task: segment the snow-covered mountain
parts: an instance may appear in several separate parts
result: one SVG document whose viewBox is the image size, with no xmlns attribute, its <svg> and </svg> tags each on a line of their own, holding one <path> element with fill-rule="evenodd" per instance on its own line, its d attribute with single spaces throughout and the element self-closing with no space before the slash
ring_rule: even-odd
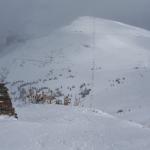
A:
<svg viewBox="0 0 150 150">
<path fill-rule="evenodd" d="M 103 145 L 102 150 L 119 148 L 119 150 L 128 149 L 132 150 L 138 148 L 143 150 L 148 150 L 148 143 L 150 120 L 149 114 L 150 112 L 150 103 L 149 99 L 150 95 L 149 89 L 150 89 L 149 79 L 150 73 L 150 32 L 139 28 L 123 24 L 118 22 L 90 17 L 81 17 L 69 25 L 58 30 L 48 36 L 35 39 L 16 45 L 11 45 L 7 48 L 6 52 L 13 48 L 10 53 L 3 54 L 0 58 L 0 74 L 1 80 L 5 80 L 10 91 L 13 101 L 16 106 L 22 102 L 21 99 L 20 92 L 23 88 L 27 90 L 32 87 L 34 89 L 41 89 L 46 92 L 50 90 L 61 93 L 57 99 L 61 99 L 68 94 L 72 101 L 71 105 L 73 105 L 75 99 L 80 99 L 80 105 L 83 106 L 83 112 L 88 108 L 105 111 L 115 117 L 114 121 L 112 118 L 108 122 L 104 114 L 99 118 L 103 120 L 95 122 L 96 126 L 93 132 L 92 128 L 91 131 L 94 135 L 83 133 L 83 135 L 89 136 L 98 142 L 98 139 L 107 140 L 106 145 Z M 124 136 L 124 139 L 117 145 L 112 145 L 111 140 L 113 139 L 107 141 L 109 134 L 104 132 L 105 130 L 110 129 L 110 133 L 113 137 L 119 128 L 122 135 L 119 135 L 118 139 L 125 134 L 122 130 L 130 127 L 130 124 L 132 127 L 128 131 L 129 136 Z M 98 150 L 99 145 L 93 143 L 92 147 L 87 147 L 86 143 L 82 145 L 80 142 L 76 143 L 74 147 L 69 145 L 72 150 L 79 149 L 77 145 L 79 144 L 80 149 L 90 149 Z M 25 111 L 23 110 L 27 108 L 17 107 L 19 116 L 20 112 L 23 122 L 26 116 L 26 111 L 31 113 L 34 108 L 34 106 L 31 106 Z M 95 118 L 91 113 L 87 112 L 83 117 L 88 126 L 89 120 L 85 117 L 93 117 L 97 120 L 98 116 Z M 32 122 L 32 118 L 28 118 L 30 123 L 27 126 L 35 123 L 38 131 L 41 124 L 36 123 L 38 119 Z M 69 117 L 65 111 L 64 116 L 67 116 L 66 122 L 74 123 L 72 122 L 73 116 Z M 110 124 L 110 125 L 105 128 L 100 126 L 100 130 L 98 130 L 98 124 L 102 123 L 103 125 Z M 111 124 L 115 121 L 117 125 L 117 128 L 111 127 Z M 100 131 L 104 128 L 101 137 L 96 131 Z M 130 143 L 131 133 L 135 141 Z M 139 138 L 141 131 L 143 136 L 146 134 L 145 138 Z M 73 113 L 74 109 L 70 108 L 69 113 Z M 123 146 L 126 146 L 125 139 L 128 141 L 127 148 Z M 42 107 L 50 107 L 48 106 L 41 106 L 40 110 L 45 109 Z M 67 145 L 66 141 L 62 141 L 63 145 Z M 60 113 L 64 113 L 63 108 L 61 108 Z M 58 123 L 63 123 L 63 120 L 59 120 Z M 122 124 L 122 119 L 127 121 Z M 21 128 L 23 123 L 21 120 L 20 124 Z M 87 141 L 84 138 L 80 141 Z M 59 135 L 59 131 L 54 137 Z M 30 149 L 35 149 L 35 145 Z M 53 122 L 53 120 L 51 121 L 48 117 L 49 122 Z M 140 146 L 136 147 L 137 142 Z M 72 129 L 77 131 L 76 127 Z M 60 149 L 55 147 L 51 149 Z M 54 114 L 52 118 L 57 116 Z M 44 134 L 44 138 L 48 137 Z M 70 135 L 66 137 L 70 139 Z M 138 143 L 139 139 L 142 143 Z M 59 141 L 54 144 L 56 146 Z M 94 126 L 94 123 L 89 125 Z M 31 111 L 30 107 L 33 107 Z M 22 114 L 24 111 L 25 115 Z"/>
</svg>

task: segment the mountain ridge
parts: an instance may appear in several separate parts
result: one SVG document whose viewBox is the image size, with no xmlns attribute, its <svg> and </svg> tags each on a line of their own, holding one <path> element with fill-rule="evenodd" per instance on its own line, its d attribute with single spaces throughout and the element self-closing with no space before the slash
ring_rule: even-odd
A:
<svg viewBox="0 0 150 150">
<path fill-rule="evenodd" d="M 27 90 L 31 87 L 40 89 L 45 88 L 49 88 L 54 91 L 58 88 L 65 95 L 71 95 L 73 101 L 78 97 L 81 101 L 81 105 L 87 107 L 92 107 L 100 109 L 117 116 L 133 120 L 137 122 L 149 124 L 149 116 L 141 117 L 149 112 L 148 108 L 149 102 L 148 100 L 150 95 L 148 89 L 150 88 L 148 83 L 150 72 L 150 52 L 149 50 L 150 32 L 145 30 L 126 25 L 116 22 L 90 17 L 81 17 L 72 23 L 72 24 L 62 28 L 48 36 L 27 41 L 23 44 L 17 46 L 13 52 L 2 57 L 0 61 L 0 75 L 2 79 L 4 77 L 13 99 L 15 106 L 17 101 L 20 101 L 19 97 L 20 93 L 19 89 L 25 88 Z M 92 88 L 92 76 L 93 70 L 95 75 L 94 79 L 95 84 Z M 92 92 L 88 92 L 86 96 L 83 94 L 85 89 Z M 116 112 L 121 109 L 123 111 L 121 115 Z M 91 94 L 94 94 L 94 99 L 91 99 Z M 93 69 L 93 58 L 95 62 L 95 65 Z M 79 88 L 83 86 L 85 88 Z"/>
</svg>

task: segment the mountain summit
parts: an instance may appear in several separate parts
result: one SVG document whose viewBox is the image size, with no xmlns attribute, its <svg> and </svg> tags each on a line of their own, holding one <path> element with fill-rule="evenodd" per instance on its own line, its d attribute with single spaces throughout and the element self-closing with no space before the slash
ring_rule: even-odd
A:
<svg viewBox="0 0 150 150">
<path fill-rule="evenodd" d="M 138 121 L 147 121 L 147 117 L 143 119 L 135 117 L 135 116 L 141 116 L 150 111 L 146 108 L 149 104 L 150 91 L 149 93 L 150 84 L 149 86 L 150 66 L 150 32 L 139 28 L 123 24 L 119 22 L 91 17 L 81 17 L 70 24 L 56 31 L 48 36 L 27 41 L 21 44 L 11 46 L 7 49 L 14 49 L 9 53 L 0 58 L 0 78 L 7 83 L 14 100 L 15 101 L 19 100 L 20 92 L 23 88 L 28 89 L 31 87 L 34 89 L 49 89 L 61 93 L 60 96 L 65 95 L 70 95 L 73 102 L 77 98 L 81 100 L 81 105 L 92 107 L 99 108 L 113 114 L 124 111 L 124 117 Z M 128 114 L 134 114 L 134 117 L 133 116 Z"/>
</svg>

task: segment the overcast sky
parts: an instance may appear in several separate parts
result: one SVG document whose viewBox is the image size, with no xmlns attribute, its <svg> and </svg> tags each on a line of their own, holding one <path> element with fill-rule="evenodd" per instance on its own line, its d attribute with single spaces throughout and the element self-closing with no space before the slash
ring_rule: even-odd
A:
<svg viewBox="0 0 150 150">
<path fill-rule="evenodd" d="M 150 12 L 150 0 L 0 0 L 0 38 L 7 34 L 7 35 L 12 34 L 22 35 L 26 34 L 35 35 L 40 35 L 58 28 L 65 25 L 69 23 L 73 20 L 80 16 L 92 16 L 115 20 L 119 21 L 133 25 L 145 28 L 150 30 L 150 22 L 149 18 Z"/>
</svg>

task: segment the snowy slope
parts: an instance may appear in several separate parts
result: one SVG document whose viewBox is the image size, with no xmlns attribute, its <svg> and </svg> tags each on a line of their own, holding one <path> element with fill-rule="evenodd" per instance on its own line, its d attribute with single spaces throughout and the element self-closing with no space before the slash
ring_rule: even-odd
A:
<svg viewBox="0 0 150 150">
<path fill-rule="evenodd" d="M 7 119 L 0 120 L 0 145 L 2 150 L 10 150 L 10 146 L 12 150 L 47 150 L 100 150 L 98 149 L 107 150 L 117 150 L 115 149 L 124 150 L 149 150 L 150 144 L 150 129 L 142 127 L 141 125 L 130 122 L 123 120 L 121 120 L 109 115 L 98 110 L 81 108 L 77 108 L 47 105 L 30 105 L 30 106 L 19 108 L 17 110 L 20 114 L 20 118 L 18 121 Z"/>
<path fill-rule="evenodd" d="M 145 30 L 113 21 L 89 17 L 81 17 L 69 25 L 60 29 L 49 36 L 31 40 L 19 45 L 11 45 L 8 49 L 13 49 L 13 51 L 0 57 L 0 67 L 1 79 L 5 79 L 9 88 L 15 105 L 18 104 L 19 96 L 18 88 L 24 87 L 27 88 L 33 87 L 40 88 L 47 87 L 54 90 L 59 88 L 65 96 L 70 94 L 73 102 L 76 97 L 81 99 L 81 104 L 85 107 L 91 107 L 99 109 L 121 118 L 128 120 L 132 120 L 148 127 L 150 124 L 149 110 L 150 103 L 149 99 L 150 95 L 149 89 L 150 89 L 149 79 L 150 73 L 150 32 Z M 79 88 L 84 84 L 87 89 L 92 89 L 89 95 L 84 98 L 81 97 L 82 88 Z M 95 67 L 93 69 L 93 59 L 95 63 Z M 94 82 L 92 75 L 94 72 Z M 117 113 L 118 111 L 122 113 Z"/>
</svg>

